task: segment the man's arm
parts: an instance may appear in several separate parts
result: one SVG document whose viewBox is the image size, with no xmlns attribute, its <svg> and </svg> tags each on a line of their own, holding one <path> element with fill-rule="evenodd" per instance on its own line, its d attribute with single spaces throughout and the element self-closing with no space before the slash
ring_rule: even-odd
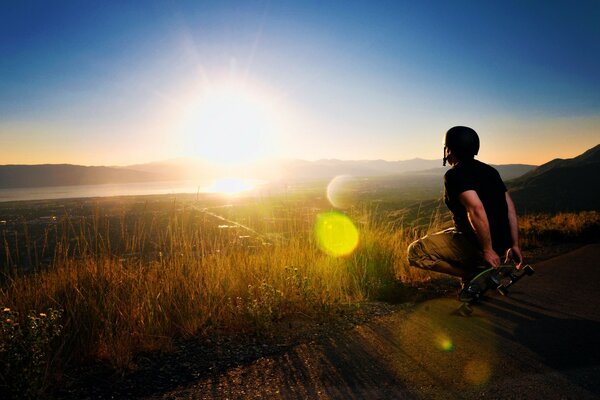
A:
<svg viewBox="0 0 600 400">
<path fill-rule="evenodd" d="M 515 262 L 518 269 L 521 267 L 523 260 L 519 244 L 518 231 L 518 221 L 514 203 L 508 192 L 507 191 L 505 195 L 508 208 L 508 217 L 510 228 L 511 237 L 512 243 L 506 258 L 506 262 L 510 259 Z"/>
<path fill-rule="evenodd" d="M 493 250 L 488 218 L 483 205 L 475 190 L 467 190 L 459 195 L 459 200 L 466 210 L 468 215 L 469 220 L 481 245 L 485 261 L 492 267 L 497 268 L 500 264 L 500 259 L 497 253 Z"/>
</svg>

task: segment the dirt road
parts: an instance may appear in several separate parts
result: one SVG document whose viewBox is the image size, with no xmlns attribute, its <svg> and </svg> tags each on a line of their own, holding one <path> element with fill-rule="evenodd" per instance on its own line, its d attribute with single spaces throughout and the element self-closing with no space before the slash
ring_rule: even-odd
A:
<svg viewBox="0 0 600 400">
<path fill-rule="evenodd" d="M 192 386 L 155 397 L 213 399 L 237 398 L 326 399 L 472 399 L 476 398 L 591 399 L 600 397 L 600 289 L 600 244 L 593 244 L 536 265 L 536 275 L 525 278 L 513 287 L 509 297 L 494 296 L 476 308 L 471 318 L 453 314 L 459 303 L 452 298 L 430 300 L 411 309 L 379 318 L 350 330 L 333 334 L 317 341 L 298 345 L 278 355 L 259 359 L 249 365 L 240 366 L 200 380 Z"/>
</svg>

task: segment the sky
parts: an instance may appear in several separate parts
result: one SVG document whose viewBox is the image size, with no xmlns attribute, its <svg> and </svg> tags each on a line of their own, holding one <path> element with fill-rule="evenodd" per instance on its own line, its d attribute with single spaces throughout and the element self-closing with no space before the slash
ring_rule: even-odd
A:
<svg viewBox="0 0 600 400">
<path fill-rule="evenodd" d="M 541 164 L 555 158 L 572 158 L 600 142 L 600 1 L 263 1 L 24 1 L 0 1 L 0 164 L 71 163 L 85 165 L 127 165 L 189 156 L 227 164 L 275 158 L 321 159 L 325 158 L 405 160 L 414 158 L 441 159 L 443 133 L 453 125 L 468 125 L 478 132 L 482 141 L 479 159 L 496 164 L 513 163 Z"/>
</svg>

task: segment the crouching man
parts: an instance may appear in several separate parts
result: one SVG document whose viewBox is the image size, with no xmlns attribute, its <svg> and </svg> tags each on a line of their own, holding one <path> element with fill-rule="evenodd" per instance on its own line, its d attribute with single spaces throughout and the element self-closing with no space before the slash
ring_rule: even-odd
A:
<svg viewBox="0 0 600 400">
<path fill-rule="evenodd" d="M 523 261 L 518 239 L 518 223 L 514 204 L 498 172 L 492 167 L 475 159 L 480 147 L 479 137 L 473 129 L 461 126 L 456 126 L 447 131 L 444 140 L 444 151 L 443 166 L 448 162 L 451 166 L 444 176 L 445 193 L 444 198 L 446 204 L 453 216 L 454 227 L 440 232 L 428 235 L 412 243 L 408 248 L 408 261 L 411 266 L 460 277 L 463 284 L 460 295 L 470 280 L 484 267 L 497 267 L 501 264 L 500 255 L 505 257 L 505 264 L 512 260 L 519 269 Z"/>
</svg>

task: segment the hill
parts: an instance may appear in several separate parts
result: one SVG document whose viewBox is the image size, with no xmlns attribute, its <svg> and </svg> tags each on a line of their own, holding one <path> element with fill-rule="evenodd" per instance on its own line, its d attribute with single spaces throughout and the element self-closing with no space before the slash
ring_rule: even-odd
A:
<svg viewBox="0 0 600 400">
<path fill-rule="evenodd" d="M 374 160 L 338 160 L 334 159 L 313 161 L 297 160 L 286 160 L 266 161 L 241 167 L 224 168 L 192 158 L 182 158 L 170 160 L 122 167 L 84 166 L 65 164 L 21 165 L 0 165 L 0 188 L 13 188 L 80 185 L 189 180 L 207 181 L 224 177 L 233 177 L 257 179 L 268 181 L 325 181 L 340 175 L 347 175 L 363 178 L 383 178 L 387 187 L 397 185 L 399 189 L 415 186 L 438 190 L 441 184 L 443 173 L 448 169 L 440 167 L 441 160 L 416 159 L 396 161 Z M 532 170 L 535 166 L 527 165 L 497 165 L 496 167 L 504 179 L 514 178 Z"/>
<path fill-rule="evenodd" d="M 14 188 L 59 186 L 82 185 L 117 183 L 122 183 L 143 182 L 156 180 L 156 176 L 152 173 L 107 167 L 84 166 L 65 164 L 45 164 L 41 165 L 4 165 L 0 166 L 0 188 Z"/>
<path fill-rule="evenodd" d="M 314 161 L 310 161 L 295 159 L 285 159 L 262 161 L 239 167 L 222 167 L 191 158 L 179 158 L 165 161 L 126 166 L 125 169 L 148 172 L 171 179 L 192 179 L 225 176 L 234 176 L 272 180 L 282 179 L 289 180 L 315 180 L 330 179 L 339 175 L 348 175 L 364 177 L 382 176 L 429 169 L 439 165 L 440 160 L 426 160 L 417 158 L 409 160 L 396 161 L 376 160 L 349 160 L 325 159 Z"/>
<path fill-rule="evenodd" d="M 422 179 L 428 176 L 436 179 L 437 184 L 447 169 L 441 166 L 441 160 L 428 160 L 416 158 L 415 159 L 394 161 L 378 160 L 349 160 L 325 159 L 313 161 L 299 160 L 281 160 L 258 162 L 244 167 L 243 171 L 235 170 L 228 170 L 192 159 L 178 159 L 162 162 L 128 166 L 127 169 L 151 172 L 157 175 L 167 176 L 171 179 L 179 179 L 184 176 L 189 178 L 239 175 L 250 178 L 259 178 L 267 180 L 302 180 L 307 181 L 331 179 L 340 175 L 350 175 L 356 177 L 396 177 L 403 182 L 406 178 Z M 503 179 L 511 179 L 522 175 L 534 169 L 534 165 L 512 164 L 510 165 L 495 165 Z"/>
<path fill-rule="evenodd" d="M 497 165 L 489 164 L 492 166 L 498 171 L 502 179 L 506 181 L 520 177 L 534 170 L 537 166 L 525 164 L 515 164 Z M 411 175 L 424 177 L 429 176 L 434 176 L 439 179 L 442 180 L 445 173 L 448 169 L 448 167 L 440 167 L 438 168 L 430 169 L 422 171 L 416 171 L 405 173 L 405 175 Z"/>
<path fill-rule="evenodd" d="M 414 172 L 433 168 L 439 164 L 440 160 L 427 160 L 417 158 L 409 160 L 394 161 L 378 160 L 348 160 L 326 159 L 314 161 L 294 160 L 287 160 L 280 163 L 281 169 L 284 175 L 292 179 L 329 179 L 339 175 L 349 175 L 365 177 L 380 176 L 399 174 L 407 172 Z"/>
<path fill-rule="evenodd" d="M 542 165 L 518 178 L 507 183 L 512 196 L 520 213 L 531 212 L 549 212 L 595 210 L 600 210 L 600 144 L 572 159 L 556 159 Z"/>
</svg>

